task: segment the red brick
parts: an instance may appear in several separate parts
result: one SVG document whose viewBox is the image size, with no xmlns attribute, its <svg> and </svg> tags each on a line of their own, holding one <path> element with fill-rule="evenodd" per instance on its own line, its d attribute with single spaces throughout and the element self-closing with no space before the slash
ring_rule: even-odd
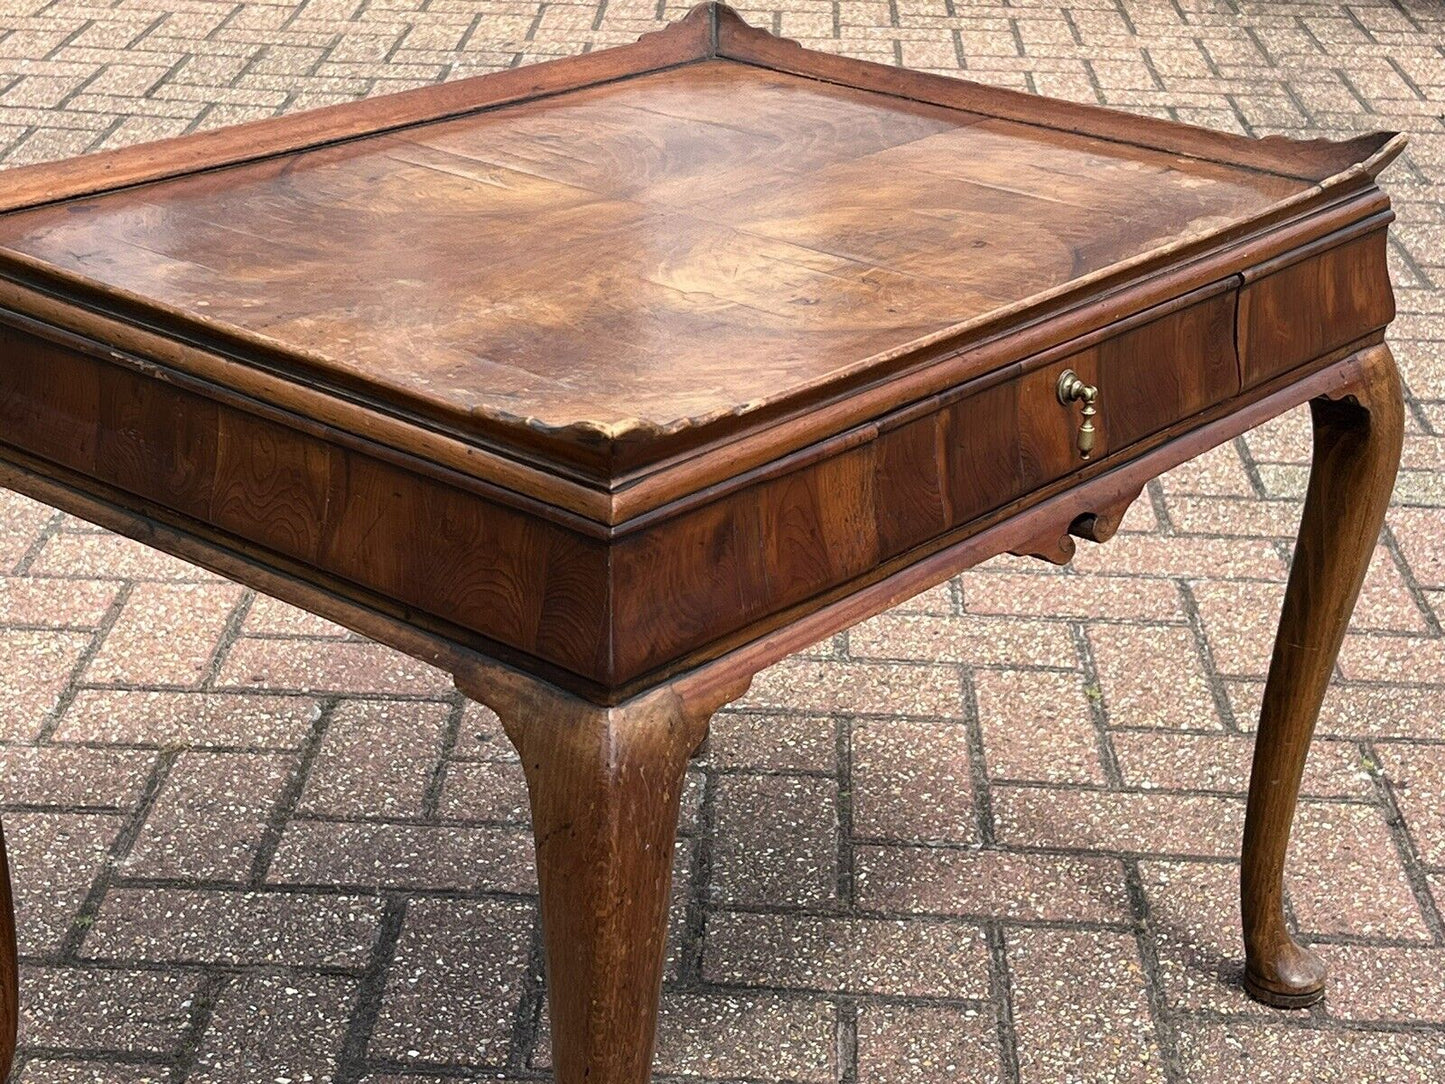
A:
<svg viewBox="0 0 1445 1084">
<path fill-rule="evenodd" d="M 1000 841 L 1011 846 L 1060 847 L 1110 851 L 1236 857 L 1243 820 L 1243 800 L 1222 797 L 1129 792 L 1083 791 L 1000 785 L 993 789 L 993 805 Z"/>
<path fill-rule="evenodd" d="M 530 824 L 530 804 L 524 774 L 520 763 L 509 761 L 453 761 L 448 764 L 443 783 L 439 812 L 442 817 L 453 820 L 496 822 L 526 826 Z"/>
<path fill-rule="evenodd" d="M 1405 508 L 1395 507 L 1388 512 L 1387 519 L 1391 532 L 1417 581 L 1422 587 L 1433 588 L 1445 587 L 1445 508 Z"/>
<path fill-rule="evenodd" d="M 7 804 L 20 805 L 125 808 L 138 798 L 152 771 L 156 755 L 144 750 L 102 749 L 68 746 L 47 745 L 43 746 L 0 746 L 0 793 Z"/>
<path fill-rule="evenodd" d="M 1009 930 L 1006 939 L 1020 1075 L 1023 1080 L 1076 1080 L 1081 1067 L 1088 1066 L 1089 1079 L 1123 1082 L 1164 1082 L 1163 1059 L 1154 1041 L 1143 972 L 1132 933 L 1043 929 Z"/>
<path fill-rule="evenodd" d="M 1254 490 L 1245 471 L 1243 462 L 1232 444 L 1225 444 L 1175 468 L 1161 477 L 1160 484 L 1167 497 L 1179 494 L 1200 494 L 1210 496 L 1250 497 L 1254 495 Z"/>
<path fill-rule="evenodd" d="M 463 704 L 463 714 L 458 733 L 454 755 L 460 759 L 493 760 L 516 759 L 516 753 L 505 733 L 499 719 L 493 710 L 473 701 L 466 700 Z"/>
<path fill-rule="evenodd" d="M 1182 534 L 1217 535 L 1254 538 L 1260 536 L 1293 539 L 1296 535 L 1301 513 L 1301 503 L 1290 500 L 1261 500 L 1250 498 L 1221 498 L 1172 494 L 1166 500 L 1167 511 L 1174 529 Z"/>
<path fill-rule="evenodd" d="M 530 954 L 535 913 L 532 905 L 490 900 L 421 899 L 409 905 L 369 1050 L 372 1057 L 401 1061 L 415 1059 L 473 1065 L 505 1062 L 517 1004 L 521 998 Z"/>
<path fill-rule="evenodd" d="M 945 914 L 1030 921 L 1128 922 L 1131 918 L 1121 862 L 1113 858 L 1023 854 L 966 848 L 860 846 L 855 851 L 855 874 L 858 905 L 869 911 Z"/>
<path fill-rule="evenodd" d="M 1438 720 L 1445 714 L 1445 687 L 1419 686 L 1394 686 L 1374 687 L 1333 682 L 1327 694 L 1320 716 L 1319 732 L 1349 737 L 1398 737 L 1434 740 L 1440 737 Z"/>
<path fill-rule="evenodd" d="M 1409 828 L 1414 846 L 1422 861 L 1431 866 L 1445 866 L 1445 746 L 1420 746 L 1383 744 L 1376 747 L 1384 774 L 1392 784 L 1397 802 Z"/>
<path fill-rule="evenodd" d="M 56 515 L 55 510 L 13 492 L 5 491 L 0 496 L 0 571 L 9 572 L 24 557 L 35 543 L 46 526 Z"/>
<path fill-rule="evenodd" d="M 1209 735 L 1121 731 L 1110 734 L 1124 784 L 1131 787 L 1216 791 L 1247 794 L 1255 742 L 1252 736 L 1231 734 Z M 1373 796 L 1374 783 L 1355 743 L 1319 739 L 1312 744 L 1301 792 L 1307 796 L 1367 799 Z"/>
<path fill-rule="evenodd" d="M 725 997 L 675 993 L 665 996 L 660 1014 L 655 1073 L 672 1075 L 760 1079 L 765 1078 L 823 1084 L 831 1084 L 837 1077 L 836 1013 L 832 1005 L 823 1000 L 784 998 L 766 995 Z"/>
<path fill-rule="evenodd" d="M 1001 671 L 979 671 L 974 678 L 988 775 L 993 779 L 1056 782 L 1103 783 L 1105 778 L 1098 752 L 1098 732 L 1080 673 Z"/>
<path fill-rule="evenodd" d="M 93 629 L 101 623 L 119 592 L 119 585 L 112 581 L 77 579 L 57 580 L 8 577 L 0 579 L 0 626 L 60 629 Z"/>
<path fill-rule="evenodd" d="M 273 808 L 296 765 L 296 757 L 286 754 L 219 753 L 191 751 L 179 755 L 122 869 L 127 875 L 243 882 L 250 878 L 252 865 Z"/>
<path fill-rule="evenodd" d="M 1301 802 L 1293 834 L 1288 886 L 1293 908 L 1302 929 L 1316 933 L 1345 934 L 1425 940 L 1429 937 L 1417 902 L 1381 811 L 1370 806 Z"/>
<path fill-rule="evenodd" d="M 262 1080 L 331 1080 L 349 1023 L 356 994 L 356 980 L 336 976 L 247 974 L 234 977 L 216 999 L 207 1031 L 203 1035 L 188 1080 L 201 1084 L 247 1084 Z"/>
<path fill-rule="evenodd" d="M 296 749 L 302 745 L 320 714 L 317 700 L 301 697 L 245 694 L 81 689 L 61 720 L 54 737 L 61 741 L 135 743 L 168 747 L 217 745 L 259 749 Z"/>
<path fill-rule="evenodd" d="M 446 827 L 381 823 L 295 820 L 287 827 L 268 877 L 274 884 L 459 889 L 528 893 L 536 891 L 531 832 L 507 829 Z"/>
<path fill-rule="evenodd" d="M 713 718 L 706 753 L 707 761 L 718 768 L 831 772 L 837 769 L 837 728 L 833 719 L 820 716 L 794 716 L 778 713 L 723 713 Z"/>
<path fill-rule="evenodd" d="M 709 917 L 703 970 L 706 981 L 817 991 L 954 998 L 985 998 L 989 992 L 989 962 L 987 946 L 978 928 L 964 923 L 929 920 L 895 921 L 789 915 L 722 912 Z"/>
<path fill-rule="evenodd" d="M 1375 551 L 1351 620 L 1351 628 L 1357 630 L 1377 630 L 1424 634 L 1428 632 L 1428 625 L 1391 552 L 1381 545 Z"/>
<path fill-rule="evenodd" d="M 321 640 L 289 640 L 242 638 L 229 650 L 217 680 L 218 687 L 269 689 L 362 695 L 412 695 L 438 697 L 451 693 L 451 678 L 435 668 L 377 644 Z"/>
<path fill-rule="evenodd" d="M 1234 1021 L 1219 1023 L 1185 1021 L 1180 1027 L 1179 1044 L 1185 1075 L 1196 1079 L 1230 1081 L 1276 1081 L 1303 1084 L 1422 1084 L 1439 1080 L 1439 1068 L 1445 1061 L 1445 1036 L 1419 1031 L 1394 1032 L 1349 1030 L 1332 1031 L 1281 1024 Z"/>
<path fill-rule="evenodd" d="M 1194 585 L 1194 593 L 1216 668 L 1220 673 L 1262 677 L 1268 669 L 1284 593 L 1283 585 L 1240 582 L 1209 581 Z"/>
<path fill-rule="evenodd" d="M 836 898 L 838 846 L 837 788 L 835 780 L 813 777 L 767 776 L 722 776 L 715 784 L 715 835 L 713 857 L 714 898 L 723 904 L 816 905 Z"/>
<path fill-rule="evenodd" d="M 1445 639 L 1434 637 L 1352 633 L 1347 635 L 1339 657 L 1340 671 L 1346 680 L 1445 684 Z"/>
<path fill-rule="evenodd" d="M 844 663 L 789 659 L 756 675 L 749 694 L 738 703 L 738 707 L 799 710 L 812 713 L 849 712 L 951 717 L 961 717 L 961 681 L 956 669 L 950 666 L 871 663 Z"/>
<path fill-rule="evenodd" d="M 1189 628 L 1174 626 L 1134 626 L 1118 624 L 1092 624 L 1087 630 L 1099 675 L 1102 696 L 1111 726 L 1219 729 L 1222 725 L 1193 632 Z"/>
<path fill-rule="evenodd" d="M 1157 980 L 1167 1004 L 1176 1010 L 1250 1014 L 1270 1019 L 1277 1012 L 1251 999 L 1242 988 L 1243 957 L 1239 900 L 1239 867 L 1237 862 L 1222 863 L 1147 861 L 1140 864 L 1140 875 L 1148 900 L 1157 961 Z"/>
<path fill-rule="evenodd" d="M 1382 947 L 1342 944 L 1323 946 L 1321 950 L 1330 969 L 1327 1008 L 1331 1017 L 1368 1022 L 1445 1024 L 1445 951 L 1437 947 L 1423 948 Z"/>
<path fill-rule="evenodd" d="M 352 700 L 341 703 L 334 712 L 311 767 L 298 807 L 299 811 L 345 817 L 421 817 L 428 784 L 440 758 L 445 729 L 452 710 L 449 704 L 407 701 Z"/>
<path fill-rule="evenodd" d="M 360 970 L 368 964 L 383 905 L 374 897 L 237 892 L 183 889 L 129 889 L 113 887 L 107 892 L 99 914 L 82 945 L 83 957 L 105 960 L 242 965 L 265 964 Z"/>
<path fill-rule="evenodd" d="M 859 1084 L 999 1084 L 1004 1079 L 999 1054 L 997 1025 L 992 1013 L 966 1009 L 865 1005 L 859 1013 L 857 1031 Z"/>
<path fill-rule="evenodd" d="M 349 630 L 326 619 L 266 595 L 256 595 L 248 610 L 242 628 L 244 634 L 250 636 L 278 636 L 316 638 L 348 638 L 352 636 Z"/>
<path fill-rule="evenodd" d="M 1044 575 L 980 572 L 966 576 L 965 609 L 969 614 L 994 614 L 1086 620 L 1104 615 L 1117 620 L 1178 621 L 1184 619 L 1177 590 L 1171 582 L 1136 577 Z"/>
<path fill-rule="evenodd" d="M 971 615 L 949 616 L 910 614 L 890 611 L 849 631 L 849 651 L 854 657 L 966 663 L 977 666 L 1074 666 L 1075 652 L 1069 627 L 1061 622 Z"/>
<path fill-rule="evenodd" d="M 115 623 L 84 674 L 86 682 L 101 684 L 147 684 L 195 687 L 206 677 L 221 638 L 244 592 L 240 587 L 223 584 L 175 584 L 137 583 Z"/>
<path fill-rule="evenodd" d="M 15 1079 L 15 1084 L 169 1084 L 172 1078 L 168 1068 L 158 1065 L 134 1064 L 118 1064 L 111 1058 L 102 1053 L 94 1060 L 64 1059 L 30 1059 Z"/>
<path fill-rule="evenodd" d="M 26 1043 L 40 1047 L 118 1051 L 140 1054 L 167 1054 L 175 1052 L 184 1038 L 200 976 L 184 973 L 93 968 L 27 967 L 21 969 L 20 1030 Z"/>
<path fill-rule="evenodd" d="M 220 578 L 198 567 L 117 535 L 88 531 L 81 533 L 63 531 L 48 539 L 29 571 L 32 575 L 169 581 L 174 582 L 222 582 Z"/>
<path fill-rule="evenodd" d="M 1283 580 L 1288 569 L 1271 540 L 1265 539 L 1226 539 L 1197 537 L 1121 534 L 1105 545 L 1080 544 L 1072 564 L 1079 573 L 1139 575 L 1194 579 L 1206 572 L 1210 578 Z"/>
<path fill-rule="evenodd" d="M 968 734 L 964 727 L 947 723 L 926 724 L 899 720 L 856 724 L 853 733 L 853 832 L 860 838 L 921 842 L 931 840 L 967 843 L 977 839 L 978 829 L 973 796 Z"/>
<path fill-rule="evenodd" d="M 46 813 L 10 813 L 3 820 L 9 854 L 14 895 L 18 943 L 21 954 L 39 955 L 56 952 L 67 937 L 78 911 L 108 859 L 110 849 L 122 826 L 122 817 L 110 815 Z"/>
<path fill-rule="evenodd" d="M 1245 439 L 1252 456 L 1258 462 L 1309 463 L 1312 450 L 1312 437 L 1310 420 L 1307 411 L 1295 410 L 1272 420 L 1248 433 Z"/>
<path fill-rule="evenodd" d="M 32 741 L 42 730 L 90 640 L 86 633 L 68 632 L 0 630 L 0 658 L 4 658 L 4 666 L 0 668 L 0 702 L 5 706 L 0 715 L 0 741 Z"/>
</svg>

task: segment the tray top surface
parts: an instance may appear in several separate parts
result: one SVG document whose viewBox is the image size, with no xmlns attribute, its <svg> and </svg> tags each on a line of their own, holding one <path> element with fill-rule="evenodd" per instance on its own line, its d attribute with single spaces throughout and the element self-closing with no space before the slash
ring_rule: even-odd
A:
<svg viewBox="0 0 1445 1084">
<path fill-rule="evenodd" d="M 1315 182 L 1021 123 L 715 58 L 475 113 L 0 215 L 0 247 L 181 314 L 267 340 L 297 358 L 308 380 L 335 381 L 463 429 L 478 419 L 542 432 L 578 428 L 607 436 L 678 430 L 749 410 L 908 350 L 914 342 L 1154 250 L 1256 215 Z"/>
</svg>

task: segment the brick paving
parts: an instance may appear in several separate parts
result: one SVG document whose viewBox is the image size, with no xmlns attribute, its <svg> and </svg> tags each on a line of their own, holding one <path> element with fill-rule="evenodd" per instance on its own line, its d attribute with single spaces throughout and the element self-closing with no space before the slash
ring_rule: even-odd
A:
<svg viewBox="0 0 1445 1084">
<path fill-rule="evenodd" d="M 1296 413 L 1153 483 L 1109 547 L 1084 546 L 1070 570 L 999 559 L 760 676 L 749 698 L 721 715 L 688 792 L 658 1069 L 662 1079 L 861 1084 L 1445 1080 L 1445 482 L 1445 11 L 1436 2 L 1175 0 L 791 2 L 749 16 L 815 46 L 1243 132 L 1342 135 L 1379 126 L 1410 131 L 1414 143 L 1387 179 L 1400 216 L 1390 251 L 1401 311 L 1392 336 L 1411 394 L 1404 469 L 1305 783 L 1290 914 L 1334 966 L 1328 1001 L 1307 1013 L 1275 1014 L 1240 993 L 1235 861 L 1252 728 L 1305 475 L 1309 430 Z M 548 1064 L 533 880 L 521 776 L 493 717 L 454 694 L 444 676 L 318 620 L 12 495 L 0 498 L 0 790 L 16 868 L 24 973 L 22 1084 L 540 1079 Z M 582 4 L 440 0 L 0 2 L 0 146 L 8 163 L 33 161 L 373 94 L 631 40 L 682 9 L 618 0 Z"/>
</svg>

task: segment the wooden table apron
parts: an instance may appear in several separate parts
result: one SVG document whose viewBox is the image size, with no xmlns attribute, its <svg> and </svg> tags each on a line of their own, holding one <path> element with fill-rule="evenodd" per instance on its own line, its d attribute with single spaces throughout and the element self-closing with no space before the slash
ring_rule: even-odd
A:
<svg viewBox="0 0 1445 1084">
<path fill-rule="evenodd" d="M 1260 720 L 1242 852 L 1242 904 L 1249 993 L 1277 1007 L 1307 1006 L 1323 994 L 1324 967 L 1287 929 L 1282 872 L 1307 746 L 1392 490 L 1404 426 L 1399 380 L 1383 336 L 1394 310 L 1385 258 L 1389 205 L 1374 180 L 1402 143 L 1381 135 L 1342 143 L 1245 140 L 808 52 L 743 24 L 729 9 L 708 5 L 633 46 L 250 127 L 0 175 L 0 363 L 0 484 L 302 607 L 450 671 L 464 694 L 496 709 L 527 772 L 536 837 L 556 1075 L 565 1084 L 638 1084 L 650 1074 L 681 782 L 715 711 L 744 693 L 756 671 L 999 553 L 1069 561 L 1076 536 L 1106 542 L 1147 480 L 1306 402 L 1314 425 L 1314 464 Z M 760 101 L 799 101 L 900 169 L 896 199 L 954 168 L 949 140 L 1002 140 L 1000 155 L 1079 155 L 1200 204 L 1184 236 L 1130 255 L 1121 236 L 1077 241 L 1100 265 L 983 306 L 962 324 L 914 322 L 894 349 L 863 318 L 799 325 L 814 343 L 858 344 L 869 364 L 807 370 L 800 350 L 786 395 L 756 395 L 704 380 L 637 386 L 637 417 L 597 388 L 598 414 L 581 416 L 565 390 L 544 401 L 522 384 L 505 392 L 516 411 L 449 401 L 440 370 L 358 370 L 139 288 L 119 262 L 79 264 L 70 229 L 127 237 L 169 211 L 169 191 L 225 202 L 291 152 L 322 145 L 347 170 L 352 138 L 520 102 L 517 124 L 558 124 L 549 96 L 571 94 L 613 110 L 610 82 L 660 70 L 652 86 L 683 127 L 697 124 L 688 95 L 735 86 Z M 842 258 L 787 249 L 787 267 L 820 263 L 845 292 L 840 313 L 900 299 L 946 314 L 949 296 L 988 298 L 987 274 L 958 289 L 930 279 L 952 256 L 902 245 L 866 275 Z M 698 290 L 658 303 L 688 350 L 704 317 L 742 354 L 787 341 L 787 319 L 742 316 Z M 721 240 L 668 203 L 659 213 L 702 247 L 792 244 L 746 231 L 800 229 L 786 217 L 746 219 L 771 193 L 719 205 L 742 226 Z M 13 1055 L 17 1001 L 8 875 L 0 879 L 0 1059 Z M 696 264 L 695 252 L 665 266 L 678 279 L 708 274 L 763 309 L 768 297 L 744 273 Z M 691 200 L 685 173 L 645 176 L 627 199 Z M 1212 184 L 1253 201 L 1233 219 L 1205 207 Z M 592 301 L 603 340 L 633 326 L 612 302 Z M 798 165 L 804 188 L 848 175 L 850 162 Z M 642 222 L 633 205 L 606 191 L 586 213 Z M 981 260 L 1009 258 L 1007 224 L 976 242 Z M 876 116 L 881 108 L 916 126 L 903 145 Z M 1014 200 L 1000 180 L 972 177 L 985 199 Z M 999 167 L 1024 186 L 1041 177 L 1012 159 Z M 292 311 L 285 326 L 304 338 L 315 317 Z M 578 197 L 535 177 L 549 203 Z M 279 171 L 291 185 L 342 176 Z M 345 311 L 391 311 L 370 295 Z M 506 109 L 479 118 L 508 134 Z"/>
</svg>

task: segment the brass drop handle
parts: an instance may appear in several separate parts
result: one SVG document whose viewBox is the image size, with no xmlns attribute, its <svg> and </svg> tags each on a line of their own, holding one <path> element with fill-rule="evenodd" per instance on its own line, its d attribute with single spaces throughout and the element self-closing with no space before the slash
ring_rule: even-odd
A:
<svg viewBox="0 0 1445 1084">
<path fill-rule="evenodd" d="M 1061 374 L 1057 384 L 1057 396 L 1060 404 L 1068 406 L 1077 400 L 1083 402 L 1082 421 L 1077 438 L 1077 447 L 1082 459 L 1088 460 L 1094 447 L 1096 432 L 1093 422 L 1097 412 L 1098 387 L 1087 385 L 1071 368 Z"/>
</svg>

